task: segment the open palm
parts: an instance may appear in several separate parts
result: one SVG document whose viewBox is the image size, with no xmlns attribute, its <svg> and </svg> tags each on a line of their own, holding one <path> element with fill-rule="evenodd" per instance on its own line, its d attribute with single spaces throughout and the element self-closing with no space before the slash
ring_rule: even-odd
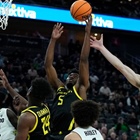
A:
<svg viewBox="0 0 140 140">
<path fill-rule="evenodd" d="M 63 25 L 62 27 L 61 23 L 57 23 L 56 25 L 55 23 L 52 33 L 52 38 L 57 39 L 60 37 L 63 32 Z"/>
</svg>

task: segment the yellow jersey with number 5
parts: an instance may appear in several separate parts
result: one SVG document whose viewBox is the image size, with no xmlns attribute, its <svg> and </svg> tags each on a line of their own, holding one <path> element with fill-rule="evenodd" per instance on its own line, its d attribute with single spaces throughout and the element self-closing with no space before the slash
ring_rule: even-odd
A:
<svg viewBox="0 0 140 140">
<path fill-rule="evenodd" d="M 45 105 L 43 103 L 41 107 L 35 106 L 28 107 L 28 108 L 22 111 L 23 112 L 21 113 L 28 112 L 32 113 L 35 117 L 36 118 L 36 122 L 33 128 L 31 128 L 33 129 L 29 131 L 28 139 L 26 140 L 46 140 L 47 134 L 49 134 L 50 130 L 50 113 L 49 108 Z"/>
</svg>

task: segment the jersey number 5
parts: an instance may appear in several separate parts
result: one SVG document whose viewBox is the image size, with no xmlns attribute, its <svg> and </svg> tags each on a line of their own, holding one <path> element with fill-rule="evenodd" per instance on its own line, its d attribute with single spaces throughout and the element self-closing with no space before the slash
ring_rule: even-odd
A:
<svg viewBox="0 0 140 140">
<path fill-rule="evenodd" d="M 43 117 L 41 120 L 42 124 L 43 123 L 42 127 L 44 135 L 48 134 L 50 130 L 50 123 L 49 119 L 50 121 L 50 116 L 48 115 L 47 117 Z"/>
<path fill-rule="evenodd" d="M 58 99 L 58 105 L 62 105 L 63 103 L 63 99 L 65 95 L 60 95 Z"/>
</svg>

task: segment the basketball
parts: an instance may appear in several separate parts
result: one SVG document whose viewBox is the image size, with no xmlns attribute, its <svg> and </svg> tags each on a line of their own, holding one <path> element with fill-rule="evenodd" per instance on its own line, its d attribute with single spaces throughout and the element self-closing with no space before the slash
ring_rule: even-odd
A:
<svg viewBox="0 0 140 140">
<path fill-rule="evenodd" d="M 80 21 L 85 21 L 92 12 L 92 7 L 91 6 L 87 1 L 83 0 L 78 0 L 76 1 L 71 5 L 70 10 L 72 16 L 75 20 Z"/>
</svg>

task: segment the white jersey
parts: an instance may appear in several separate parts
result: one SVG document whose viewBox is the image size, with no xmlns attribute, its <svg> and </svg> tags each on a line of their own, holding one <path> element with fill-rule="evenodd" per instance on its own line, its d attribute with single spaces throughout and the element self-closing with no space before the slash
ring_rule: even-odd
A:
<svg viewBox="0 0 140 140">
<path fill-rule="evenodd" d="M 81 140 L 103 140 L 103 137 L 100 132 L 96 129 L 90 126 L 90 127 L 83 129 L 85 128 L 82 128 L 78 127 L 73 130 L 72 131 L 77 133 L 81 138 Z"/>
<path fill-rule="evenodd" d="M 9 120 L 7 114 L 7 108 L 1 108 L 0 111 L 0 140 L 15 140 L 15 134 L 16 130 L 15 129 Z"/>
</svg>

